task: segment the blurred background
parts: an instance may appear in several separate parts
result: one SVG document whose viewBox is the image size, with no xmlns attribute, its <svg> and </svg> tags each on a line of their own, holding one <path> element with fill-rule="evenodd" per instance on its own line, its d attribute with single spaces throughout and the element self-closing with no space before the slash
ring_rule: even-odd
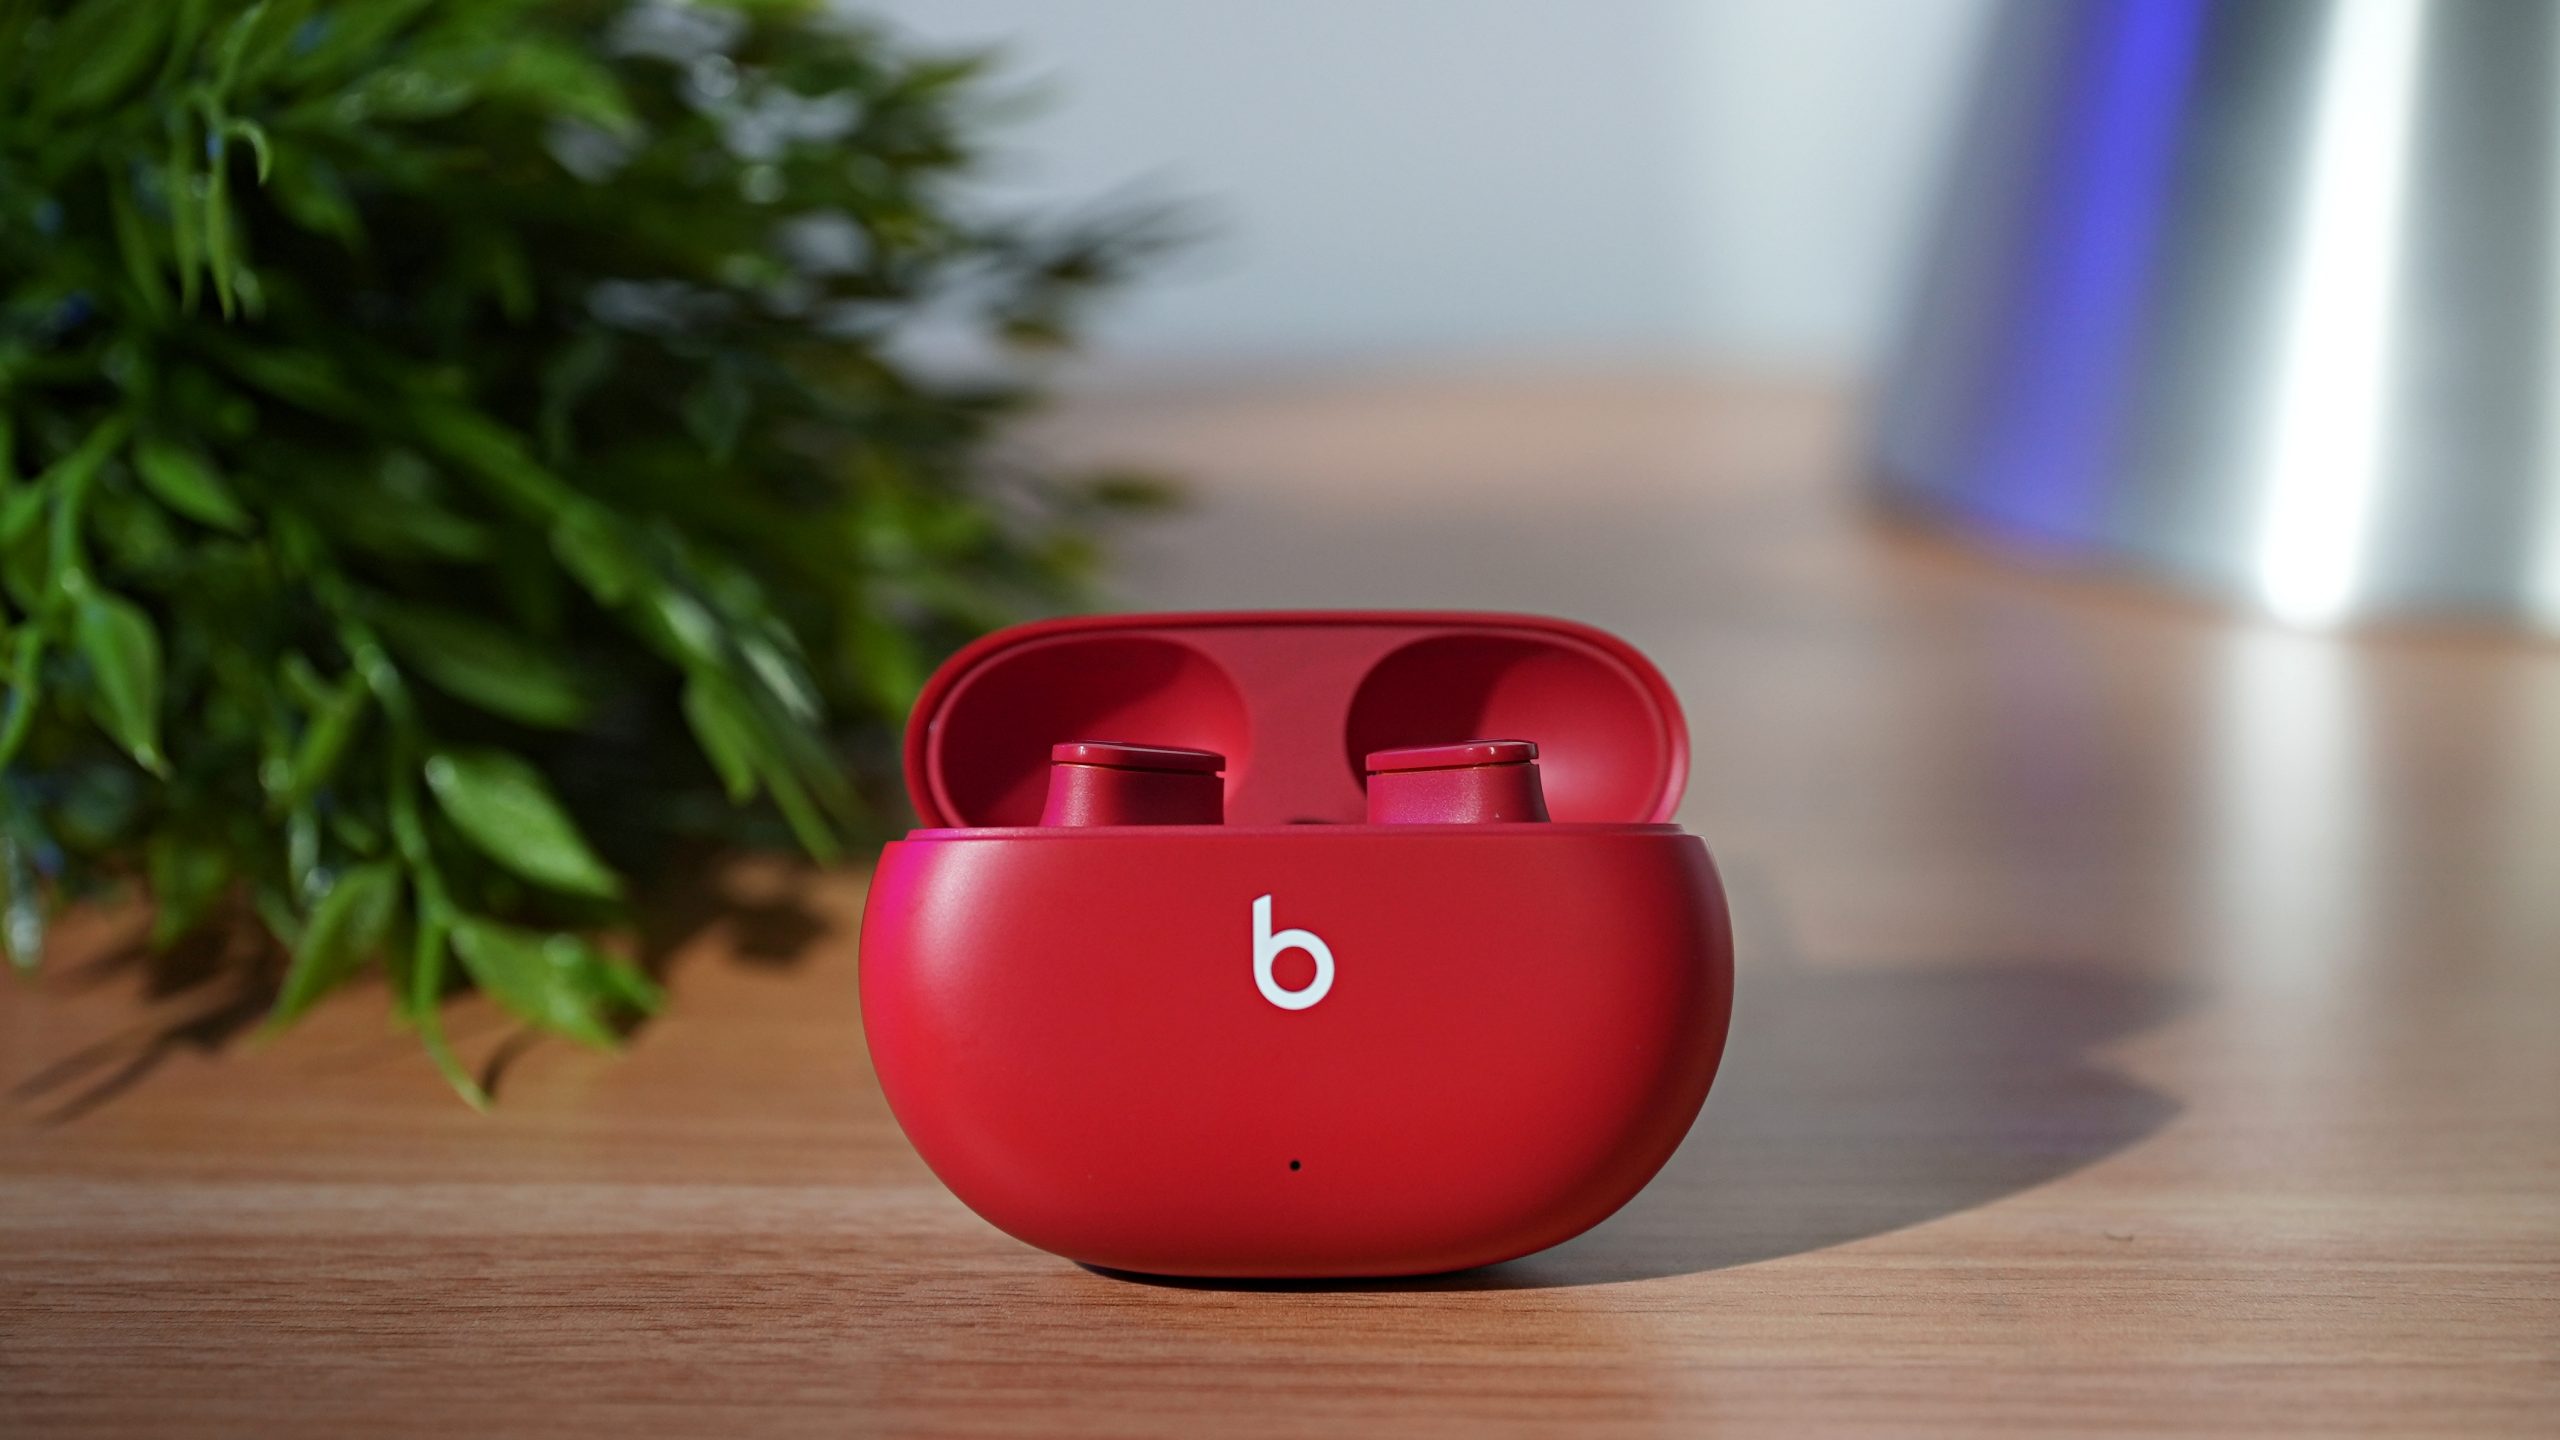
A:
<svg viewBox="0 0 2560 1440">
<path fill-rule="evenodd" d="M 868 8 L 923 41 L 999 51 L 1038 118 L 1002 139 L 989 190 L 1004 199 L 1066 205 L 1133 193 L 1189 201 L 1202 242 L 1099 320 L 1097 376 L 1122 379 L 1380 364 L 1460 366 L 1515 361 L 1686 360 L 1858 375 L 1881 355 L 1909 278 L 1926 192 L 1940 169 L 1992 7 L 1988 0 L 1809 0 L 1791 5 L 1602 0 L 1587 4 L 1338 0 L 1245 9 L 1135 0 L 1053 6 L 1026 0 L 898 0 Z"/>
<path fill-rule="evenodd" d="M 1820 0 L 1798 5 L 1631 0 L 1584 6 L 1325 3 L 1239 16 L 1144 0 L 1075 6 L 889 4 L 888 18 L 931 43 L 994 48 L 1043 118 L 993 156 L 984 191 L 1007 204 L 1070 205 L 1099 196 L 1179 197 L 1196 242 L 1100 320 L 1075 384 L 1089 388 L 1334 374 L 1646 368 L 1827 381 L 1860 402 L 1858 468 L 1895 499 L 2007 543 L 2135 571 L 2298 624 L 2455 613 L 2560 627 L 2560 429 L 2550 423 L 2560 38 L 2549 7 L 2392 0 L 2086 0 L 1998 5 L 1984 0 Z"/>
</svg>

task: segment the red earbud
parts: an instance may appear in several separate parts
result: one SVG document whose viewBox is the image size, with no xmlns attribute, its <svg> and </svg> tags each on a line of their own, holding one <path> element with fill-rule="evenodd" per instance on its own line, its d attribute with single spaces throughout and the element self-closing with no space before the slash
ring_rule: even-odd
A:
<svg viewBox="0 0 2560 1440">
<path fill-rule="evenodd" d="M 1106 741 L 1073 741 L 1052 746 L 1049 787 L 1040 825 L 1058 827 L 1191 824 L 1223 824 L 1222 754 L 1203 750 Z"/>
<path fill-rule="evenodd" d="M 1376 751 L 1366 756 L 1368 821 L 1373 824 L 1540 822 L 1549 820 L 1533 742 L 1519 739 L 1493 739 Z"/>
</svg>

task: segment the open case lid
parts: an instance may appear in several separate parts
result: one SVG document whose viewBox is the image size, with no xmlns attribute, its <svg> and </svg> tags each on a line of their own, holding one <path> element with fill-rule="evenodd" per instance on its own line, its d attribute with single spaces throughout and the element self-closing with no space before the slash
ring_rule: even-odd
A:
<svg viewBox="0 0 2560 1440">
<path fill-rule="evenodd" d="M 1012 627 L 971 644 L 940 667 L 924 687 L 905 734 L 905 776 L 911 798 L 925 827 L 1035 826 L 1046 794 L 1051 746 L 1073 740 L 1116 740 L 1212 750 L 1226 756 L 1225 797 L 1228 824 L 1355 823 L 1365 819 L 1364 757 L 1374 750 L 1484 738 L 1536 741 L 1549 811 L 1555 821 L 1660 822 L 1670 819 L 1686 781 L 1688 742 L 1676 697 L 1658 670 L 1626 642 L 1587 626 L 1539 617 L 1493 614 L 1347 611 L 1136 615 L 1067 618 Z"/>
</svg>

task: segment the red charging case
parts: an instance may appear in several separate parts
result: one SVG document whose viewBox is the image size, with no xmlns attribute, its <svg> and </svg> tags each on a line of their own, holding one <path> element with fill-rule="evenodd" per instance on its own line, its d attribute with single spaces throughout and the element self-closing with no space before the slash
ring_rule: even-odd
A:
<svg viewBox="0 0 2560 1440">
<path fill-rule="evenodd" d="M 1346 612 L 1098 617 L 1036 623 L 994 634 L 954 656 L 927 683 L 906 733 L 906 783 L 925 826 L 886 847 L 863 916 L 860 985 L 869 1051 L 890 1107 L 923 1159 L 967 1206 L 1020 1240 L 1091 1266 L 1192 1277 L 1312 1277 L 1429 1273 L 1499 1262 L 1561 1242 L 1612 1214 L 1651 1178 L 1686 1134 L 1714 1078 L 1731 1013 L 1731 938 L 1722 892 L 1703 843 L 1668 823 L 1685 779 L 1687 741 L 1676 699 L 1658 671 L 1623 641 L 1576 623 L 1508 615 Z M 1082 739 L 1187 747 L 1224 755 L 1225 824 L 1041 826 L 1053 747 Z M 1550 820 L 1366 824 L 1363 758 L 1375 751 L 1484 737 L 1534 741 Z"/>
</svg>

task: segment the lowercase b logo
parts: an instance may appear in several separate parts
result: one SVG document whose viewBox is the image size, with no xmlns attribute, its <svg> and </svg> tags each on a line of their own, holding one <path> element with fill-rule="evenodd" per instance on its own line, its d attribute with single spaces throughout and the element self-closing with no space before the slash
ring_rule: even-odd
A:
<svg viewBox="0 0 2560 1440">
<path fill-rule="evenodd" d="M 1266 894 L 1252 901 L 1254 977 L 1257 988 L 1269 1003 L 1286 1010 L 1304 1010 L 1323 1000 L 1333 984 L 1335 965 L 1331 950 L 1321 938 L 1305 929 L 1272 930 L 1273 896 Z M 1305 987 L 1293 990 L 1278 984 L 1273 967 L 1277 958 L 1290 949 L 1304 950 L 1314 962 L 1314 977 Z"/>
</svg>

